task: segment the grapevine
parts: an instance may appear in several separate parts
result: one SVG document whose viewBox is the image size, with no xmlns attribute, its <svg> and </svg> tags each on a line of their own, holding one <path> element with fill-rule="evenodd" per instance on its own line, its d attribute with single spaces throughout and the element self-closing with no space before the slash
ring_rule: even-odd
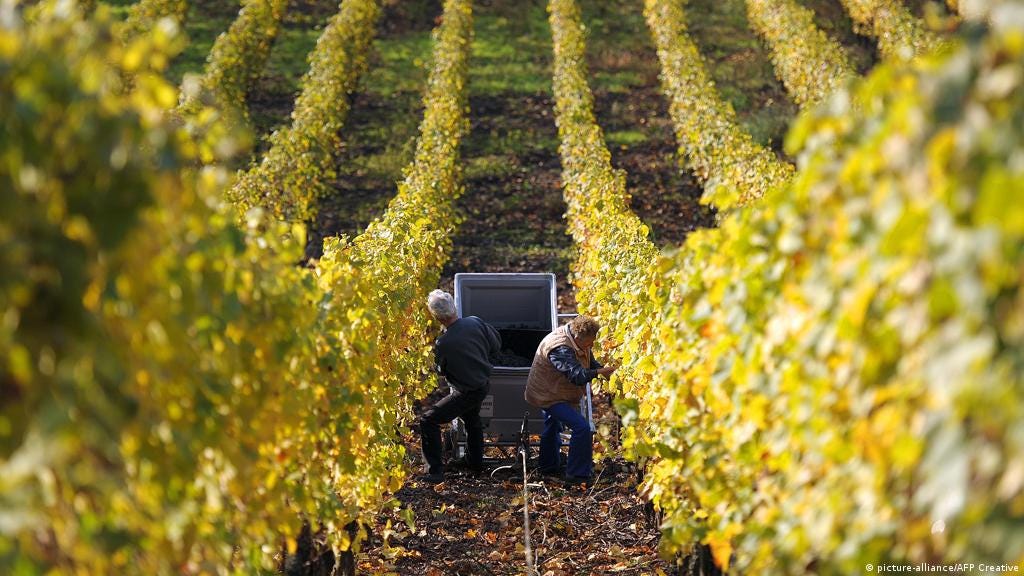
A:
<svg viewBox="0 0 1024 576">
<path fill-rule="evenodd" d="M 301 256 L 302 228 L 265 221 L 253 210 L 238 228 L 234 208 L 219 200 L 227 175 L 215 166 L 191 169 L 195 145 L 162 112 L 173 103 L 173 90 L 157 83 L 162 70 L 147 70 L 127 93 L 119 81 L 132 53 L 108 41 L 101 22 L 88 25 L 58 18 L 4 31 L 4 45 L 18 49 L 0 64 L 10 71 L 0 89 L 5 108 L 23 111 L 6 118 L 0 149 L 6 159 L 32 158 L 37 164 L 0 172 L 14 194 L 5 196 L 2 229 L 4 264 L 39 272 L 0 284 L 4 314 L 2 370 L 6 401 L 3 407 L 4 507 L 22 521 L 5 525 L 0 566 L 69 566 L 88 573 L 170 573 L 184 566 L 191 572 L 224 573 L 239 560 L 254 570 L 273 567 L 267 545 L 295 536 L 301 515 L 323 526 L 336 550 L 358 547 L 359 520 L 375 513 L 402 481 L 402 448 L 394 436 L 409 407 L 411 385 L 422 381 L 427 354 L 421 297 L 382 271 L 367 276 L 366 258 L 380 258 L 379 266 L 406 265 L 407 249 L 441 233 L 426 230 L 431 203 L 454 193 L 458 135 L 463 128 L 465 68 L 470 18 L 466 3 L 452 2 L 440 31 L 417 169 L 383 221 L 395 234 L 394 252 L 367 254 L 358 239 L 347 250 L 330 250 L 314 274 L 293 264 Z M 409 271 L 430 279 L 438 257 L 427 242 Z M 83 121 L 58 122 L 45 132 L 34 116 L 74 109 Z M 67 82 L 79 90 L 13 91 L 29 82 Z M 65 143 L 65 153 L 37 155 L 53 142 Z M 74 101 L 30 100 L 35 93 L 56 94 Z M 32 311 L 61 309 L 60 322 Z M 122 148 L 129 154 L 115 166 L 106 160 Z M 98 86 L 92 74 L 97 69 L 110 71 Z M 424 210 L 398 209 L 425 200 Z M 410 355 L 403 345 L 419 346 L 423 353 Z M 63 40 L 74 26 L 75 43 Z M 434 222 L 441 231 L 452 222 Z"/>
<path fill-rule="evenodd" d="M 172 20 L 179 26 L 183 24 L 186 18 L 189 7 L 187 0 L 140 0 L 132 5 L 126 20 L 117 26 L 117 33 L 124 43 L 128 44 L 151 32 L 162 19 L 168 18 Z"/>
<path fill-rule="evenodd" d="M 343 0 L 318 40 L 289 125 L 271 136 L 268 154 L 239 175 L 231 167 L 248 143 L 246 98 L 282 24 L 285 0 L 247 0 L 208 56 L 205 71 L 176 90 L 164 78 L 185 39 L 177 30 L 189 3 L 141 0 L 119 24 L 109 6 L 51 0 L 0 7 L 0 268 L 0 431 L 0 573 L 18 574 L 268 574 L 301 557 L 299 528 L 308 523 L 336 554 L 363 559 L 399 550 L 389 542 L 410 460 L 406 453 L 414 402 L 433 388 L 431 339 L 437 331 L 423 301 L 439 283 L 463 217 L 456 207 L 465 194 L 462 149 L 469 139 L 468 78 L 472 51 L 497 61 L 508 47 L 474 42 L 472 0 L 447 0 L 436 26 L 415 153 L 387 206 L 359 235 L 327 238 L 320 260 L 304 259 L 306 224 L 334 182 L 341 132 L 384 4 L 371 0 Z M 681 246 L 659 251 L 632 208 L 624 171 L 614 168 L 588 79 L 586 28 L 575 0 L 549 0 L 554 108 L 567 222 L 577 254 L 570 276 L 579 310 L 601 321 L 599 357 L 619 367 L 606 384 L 622 422 L 622 452 L 642 467 L 641 490 L 659 512 L 663 556 L 686 555 L 700 542 L 724 572 L 743 574 L 853 574 L 892 565 L 1024 562 L 1024 160 L 1024 43 L 1018 2 L 950 2 L 958 35 L 942 37 L 891 0 L 842 0 L 858 30 L 877 38 L 883 63 L 859 79 L 840 47 L 816 28 L 811 12 L 790 0 L 745 0 L 750 23 L 769 48 L 777 74 L 802 110 L 784 144 L 793 167 L 753 140 L 715 89 L 677 1 L 645 0 L 644 16 L 658 53 L 661 83 L 681 156 L 720 210 L 718 227 L 691 233 Z M 544 178 L 527 179 L 523 154 L 490 154 L 535 133 L 529 124 L 504 133 L 484 119 L 487 157 L 470 156 L 473 183 L 500 173 L 525 186 L 552 181 L 544 142 L 529 142 Z M 462 515 L 466 541 L 494 547 L 501 562 L 519 551 L 490 524 Z M 617 43 L 598 40 L 598 74 L 631 64 Z M 487 33 L 536 30 L 538 21 L 522 27 L 484 13 Z M 612 94 L 612 117 L 645 99 Z M 652 525 L 627 552 L 652 553 Z M 415 32 L 390 55 L 424 45 Z M 621 143 L 647 138 L 615 127 Z M 545 501 L 558 511 L 559 489 L 550 487 Z M 386 520 L 381 548 L 369 533 Z M 624 566 L 621 547 L 604 564 Z M 545 101 L 517 91 L 515 103 Z"/>
<path fill-rule="evenodd" d="M 825 100 L 828 96 L 855 76 L 855 72 L 839 44 L 832 40 L 815 25 L 812 12 L 791 0 L 746 0 L 747 11 L 752 26 L 770 47 L 776 73 L 796 102 L 802 107 L 813 105 Z"/>
<path fill-rule="evenodd" d="M 800 150 L 800 171 L 791 183 L 759 204 L 725 217 L 719 229 L 694 233 L 676 256 L 663 260 L 660 281 L 672 291 L 659 291 L 662 343 L 653 377 L 665 391 L 632 407 L 628 420 L 652 411 L 662 422 L 629 432 L 636 451 L 660 456 L 647 475 L 647 490 L 665 513 L 665 541 L 680 548 L 696 537 L 710 544 L 720 565 L 735 565 L 740 572 L 847 573 L 879 561 L 915 563 L 927 558 L 954 561 L 962 554 L 1015 559 L 1024 555 L 1022 546 L 995 544 L 1019 541 L 1020 484 L 1005 489 L 1006 475 L 1021 464 L 1019 404 L 1005 400 L 1022 394 L 1020 331 L 1013 328 L 1016 316 L 999 312 L 1022 298 L 1019 274 L 1023 227 L 1006 193 L 1020 184 L 1019 169 L 1008 168 L 1007 159 L 1021 149 L 1021 91 L 1006 85 L 996 93 L 985 88 L 1002 66 L 1023 67 L 1018 31 L 1004 29 L 966 45 L 939 62 L 882 65 L 851 96 L 857 107 L 819 109 L 799 120 L 790 136 L 790 150 Z M 943 105 L 950 93 L 963 94 L 969 104 L 954 111 Z M 985 111 L 982 124 L 972 121 L 970 110 Z"/>
<path fill-rule="evenodd" d="M 645 16 L 655 42 L 661 66 L 661 81 L 668 99 L 682 158 L 705 184 L 704 200 L 725 211 L 761 197 L 773 188 L 786 182 L 793 172 L 792 166 L 781 161 L 769 150 L 754 143 L 750 135 L 738 127 L 735 110 L 720 98 L 714 84 L 709 77 L 697 48 L 686 32 L 682 3 L 666 0 L 645 0 Z"/>
<path fill-rule="evenodd" d="M 337 487 L 360 494 L 358 505 L 368 515 L 378 510 L 382 497 L 402 485 L 404 449 L 395 436 L 396 426 L 407 424 L 413 398 L 424 396 L 437 381 L 427 377 L 432 361 L 430 319 L 424 305 L 426 294 L 436 286 L 450 246 L 450 237 L 457 223 L 453 203 L 463 191 L 458 153 L 462 135 L 467 131 L 466 94 L 467 64 L 472 34 L 471 3 L 467 0 L 447 0 L 442 23 L 435 31 L 433 62 L 424 100 L 425 109 L 415 156 L 385 213 L 349 242 L 334 237 L 325 241 L 324 255 L 317 267 L 320 285 L 355 301 L 347 315 L 332 314 L 322 332 L 376 351 L 372 375 L 353 374 L 349 381 L 363 404 L 357 411 L 368 419 L 363 435 L 345 438 L 345 451 L 355 451 L 360 468 L 336 478 Z M 348 279 L 355 274 L 373 287 L 353 291 Z M 350 324 L 354 310 L 367 319 L 365 323 Z M 339 274 L 339 261 L 349 269 Z"/>
<path fill-rule="evenodd" d="M 338 11 L 324 30 L 310 58 L 311 64 L 302 81 L 302 91 L 296 101 L 290 125 L 272 134 L 269 149 L 258 164 L 240 174 L 229 195 L 243 213 L 253 206 L 263 207 L 279 219 L 304 221 L 314 213 L 316 200 L 326 193 L 335 174 L 334 164 L 340 143 L 340 133 L 349 112 L 349 97 L 366 66 L 366 56 L 380 13 L 379 3 L 375 0 L 343 0 Z"/>
<path fill-rule="evenodd" d="M 604 138 L 594 116 L 592 94 L 586 80 L 585 41 L 578 7 L 573 0 L 555 0 L 548 4 L 554 43 L 554 88 L 563 170 L 564 194 L 568 207 L 567 215 L 574 240 L 580 251 L 572 275 L 579 311 L 596 316 L 603 324 L 602 339 L 609 354 L 622 364 L 612 381 L 617 392 L 629 398 L 645 397 L 650 384 L 648 359 L 657 343 L 654 334 L 656 311 L 650 292 L 657 270 L 658 251 L 647 238 L 648 229 L 630 210 L 624 172 L 612 168 Z"/>
<path fill-rule="evenodd" d="M 892 0 L 840 0 L 857 27 L 858 32 L 876 38 L 880 51 L 885 58 L 907 60 L 936 49 L 941 45 L 940 39 L 933 33 L 924 28 L 923 23 L 912 15 L 902 3 Z"/>
<path fill-rule="evenodd" d="M 209 55 L 203 74 L 194 86 L 188 86 L 186 82 L 179 111 L 185 115 L 193 114 L 200 107 L 197 101 L 203 91 L 210 91 L 217 108 L 226 113 L 247 120 L 246 96 L 250 87 L 258 78 L 269 55 L 287 4 L 287 0 L 246 0 L 230 28 L 218 37 Z"/>
</svg>

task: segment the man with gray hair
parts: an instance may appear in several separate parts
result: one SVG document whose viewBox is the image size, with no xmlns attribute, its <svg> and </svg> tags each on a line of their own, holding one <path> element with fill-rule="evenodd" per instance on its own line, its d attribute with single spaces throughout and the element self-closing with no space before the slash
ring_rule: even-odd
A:
<svg viewBox="0 0 1024 576">
<path fill-rule="evenodd" d="M 432 315 L 443 327 L 443 332 L 435 344 L 435 360 L 438 371 L 452 388 L 452 392 L 424 413 L 420 420 L 422 451 L 429 468 L 425 481 L 436 484 L 444 481 L 440 425 L 460 417 L 465 422 L 467 435 L 466 457 L 462 464 L 473 473 L 479 473 L 483 466 L 483 432 L 479 413 L 482 402 L 489 392 L 489 381 L 493 367 L 490 359 L 500 353 L 501 337 L 495 329 L 475 315 L 459 319 L 451 294 L 441 290 L 434 290 L 428 295 L 427 304 Z"/>
</svg>

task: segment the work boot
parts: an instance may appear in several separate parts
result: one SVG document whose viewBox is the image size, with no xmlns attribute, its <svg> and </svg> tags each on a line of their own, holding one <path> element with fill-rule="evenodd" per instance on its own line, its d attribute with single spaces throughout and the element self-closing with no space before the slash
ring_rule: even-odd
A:
<svg viewBox="0 0 1024 576">
<path fill-rule="evenodd" d="M 543 476 L 547 477 L 551 477 L 558 478 L 563 476 L 565 472 L 565 467 L 559 467 L 557 468 L 538 468 L 539 473 Z"/>
<path fill-rule="evenodd" d="M 443 473 L 439 473 L 433 474 L 428 473 L 428 474 L 419 475 L 418 480 L 428 484 L 436 485 L 444 482 L 445 478 Z"/>
<path fill-rule="evenodd" d="M 475 466 L 470 464 L 466 457 L 461 457 L 447 464 L 448 470 L 464 472 L 471 476 L 479 476 L 483 471 L 483 466 Z"/>
<path fill-rule="evenodd" d="M 585 485 L 592 485 L 593 481 L 593 477 L 567 476 L 564 478 L 565 486 L 568 488 Z"/>
</svg>

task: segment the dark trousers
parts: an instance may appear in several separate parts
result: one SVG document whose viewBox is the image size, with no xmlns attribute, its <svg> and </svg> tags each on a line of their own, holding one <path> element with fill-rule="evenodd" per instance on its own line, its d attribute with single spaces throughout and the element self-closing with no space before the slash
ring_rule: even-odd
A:
<svg viewBox="0 0 1024 576">
<path fill-rule="evenodd" d="M 466 462 L 472 468 L 483 468 L 483 443 L 482 424 L 479 413 L 481 405 L 489 390 L 489 386 L 479 390 L 466 392 L 454 391 L 423 414 L 420 421 L 423 454 L 428 464 L 430 474 L 443 474 L 442 446 L 440 425 L 460 417 L 465 424 L 467 435 Z"/>
<path fill-rule="evenodd" d="M 588 421 L 568 403 L 559 402 L 541 411 L 545 418 L 544 429 L 540 439 L 540 452 L 538 464 L 542 470 L 555 470 L 559 467 L 560 443 L 560 434 L 564 426 L 570 427 L 571 433 L 566 471 L 566 476 L 590 478 L 593 473 L 593 436 Z"/>
</svg>

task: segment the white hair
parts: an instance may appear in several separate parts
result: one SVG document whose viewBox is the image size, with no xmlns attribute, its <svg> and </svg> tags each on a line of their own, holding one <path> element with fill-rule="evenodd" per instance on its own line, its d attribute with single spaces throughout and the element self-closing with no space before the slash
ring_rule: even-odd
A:
<svg viewBox="0 0 1024 576">
<path fill-rule="evenodd" d="M 439 320 L 452 320 L 457 318 L 456 310 L 454 300 L 451 294 L 439 289 L 435 289 L 428 295 L 427 302 L 429 310 L 434 317 Z"/>
</svg>

